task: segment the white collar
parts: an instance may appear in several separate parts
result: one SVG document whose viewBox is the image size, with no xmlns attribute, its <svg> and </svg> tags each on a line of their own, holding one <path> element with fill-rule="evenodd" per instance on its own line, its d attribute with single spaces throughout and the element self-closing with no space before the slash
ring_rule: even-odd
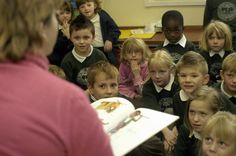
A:
<svg viewBox="0 0 236 156">
<path fill-rule="evenodd" d="M 185 101 L 189 100 L 189 96 L 184 92 L 185 91 L 181 89 L 180 92 L 180 97 L 181 101 Z"/>
<path fill-rule="evenodd" d="M 224 89 L 224 81 L 222 80 L 220 88 L 223 94 L 225 94 L 228 98 L 235 97 L 236 99 L 236 95 L 233 96 L 227 93 Z"/>
<path fill-rule="evenodd" d="M 100 17 L 99 14 L 96 14 L 91 20 L 92 23 L 99 22 L 100 21 Z"/>
<path fill-rule="evenodd" d="M 219 54 L 221 58 L 223 58 L 225 53 L 225 52 L 226 51 L 222 50 L 219 52 L 215 52 L 211 50 L 210 49 L 209 55 L 210 57 L 214 57 L 213 56 L 218 54 L 218 56 Z"/>
<path fill-rule="evenodd" d="M 93 102 L 97 101 L 97 100 L 90 92 L 90 97 L 93 101 Z"/>
<path fill-rule="evenodd" d="M 176 43 L 174 43 L 175 45 L 179 44 L 180 45 L 184 48 L 186 44 L 187 40 L 184 34 L 183 34 L 181 39 Z M 168 44 L 172 44 L 168 41 L 170 40 L 165 39 L 163 45 L 163 47 L 167 46 Z"/>
<path fill-rule="evenodd" d="M 202 139 L 201 135 L 197 132 L 193 130 L 189 135 L 189 139 L 190 138 L 193 136 L 197 139 L 199 140 L 203 140 Z"/>
<path fill-rule="evenodd" d="M 77 60 L 82 63 L 85 59 L 91 55 L 93 51 L 93 46 L 91 45 L 90 44 L 90 48 L 91 46 L 89 54 L 85 57 L 80 55 L 76 53 L 75 48 L 73 48 L 72 53 L 73 55 L 76 59 Z"/>
<path fill-rule="evenodd" d="M 170 80 L 168 84 L 163 88 L 157 85 L 153 82 L 154 85 L 157 92 L 159 93 L 164 89 L 168 91 L 172 90 L 171 89 L 171 87 L 174 81 L 174 76 L 172 73 L 170 76 Z"/>
</svg>

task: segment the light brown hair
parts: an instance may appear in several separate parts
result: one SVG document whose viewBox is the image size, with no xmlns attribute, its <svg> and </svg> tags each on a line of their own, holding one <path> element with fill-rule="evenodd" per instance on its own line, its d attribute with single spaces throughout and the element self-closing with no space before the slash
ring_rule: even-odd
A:
<svg viewBox="0 0 236 156">
<path fill-rule="evenodd" d="M 175 64 L 172 57 L 171 56 L 166 50 L 160 49 L 162 50 L 158 50 L 152 53 L 149 58 L 148 61 L 148 66 L 150 69 L 150 65 L 157 64 L 161 66 L 162 65 L 166 65 L 170 70 L 171 68 L 171 70 L 175 68 Z"/>
<path fill-rule="evenodd" d="M 189 67 L 191 68 L 195 67 L 199 69 L 200 72 L 204 75 L 208 74 L 208 65 L 206 61 L 203 56 L 198 53 L 193 51 L 188 51 L 190 52 L 187 52 L 183 55 L 182 56 L 176 65 L 176 72 L 179 73 L 181 69 L 181 68 L 185 67 Z"/>
<path fill-rule="evenodd" d="M 208 44 L 208 40 L 210 36 L 214 33 L 216 33 L 217 37 L 223 37 L 225 40 L 224 49 L 225 51 L 229 51 L 232 50 L 232 34 L 230 29 L 228 25 L 220 21 L 215 20 L 211 22 L 210 22 L 204 30 L 200 44 L 200 49 L 205 51 L 209 51 L 210 49 Z"/>
<path fill-rule="evenodd" d="M 195 91 L 194 92 L 191 98 L 187 103 L 186 112 L 185 111 L 184 122 L 186 126 L 187 126 L 190 131 L 192 131 L 192 128 L 190 123 L 188 114 L 190 106 L 192 101 L 197 100 L 204 101 L 209 107 L 213 113 L 215 113 L 225 108 L 225 103 L 223 101 L 221 93 L 214 88 L 207 86 L 202 86 Z"/>
<path fill-rule="evenodd" d="M 96 78 L 96 76 L 100 73 L 105 73 L 107 77 L 108 78 L 113 79 L 117 79 L 117 83 L 119 80 L 119 72 L 117 68 L 113 65 L 106 61 L 102 60 L 100 61 L 99 61 L 91 65 L 88 70 L 87 77 L 87 81 L 89 86 L 93 86 L 95 82 Z"/>
<path fill-rule="evenodd" d="M 236 127 L 236 115 L 232 114 L 229 112 L 220 112 L 222 111 L 218 112 L 209 118 L 201 134 L 203 139 L 211 134 L 215 135 L 218 138 L 223 141 L 231 141 L 232 144 L 233 142 L 235 149 L 236 147 L 236 135 L 235 131 Z"/>
<path fill-rule="evenodd" d="M 236 73 L 236 53 L 232 53 L 230 54 L 223 60 L 222 67 L 222 71 L 224 72 L 228 71 L 229 72 Z"/>
<path fill-rule="evenodd" d="M 26 50 L 31 49 L 33 45 L 41 46 L 43 42 L 43 37 L 39 30 L 41 23 L 45 25 L 50 24 L 52 15 L 56 8 L 57 10 L 63 1 L 61 0 L 14 0 L 7 1 L 5 0 L 0 0 L 0 13 L 2 16 L 0 19 L 0 52 L 1 50 L 0 57 L 0 62 L 7 59 L 15 62 L 21 60 L 25 56 Z M 36 51 L 32 51 L 32 53 L 37 53 Z"/>
<path fill-rule="evenodd" d="M 127 62 L 127 53 L 136 51 L 140 51 L 142 52 L 143 60 L 142 60 L 143 62 L 147 60 L 150 55 L 150 50 L 147 45 L 142 39 L 134 38 L 130 38 L 126 39 L 122 45 L 121 49 L 120 60 L 122 62 Z"/>
</svg>

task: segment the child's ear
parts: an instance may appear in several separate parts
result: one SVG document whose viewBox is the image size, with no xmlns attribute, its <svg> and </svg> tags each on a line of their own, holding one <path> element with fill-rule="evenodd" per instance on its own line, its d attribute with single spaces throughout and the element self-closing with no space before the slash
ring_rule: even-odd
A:
<svg viewBox="0 0 236 156">
<path fill-rule="evenodd" d="M 210 78 L 209 74 L 205 74 L 203 82 L 204 85 L 207 85 L 209 81 L 209 76 Z"/>
</svg>

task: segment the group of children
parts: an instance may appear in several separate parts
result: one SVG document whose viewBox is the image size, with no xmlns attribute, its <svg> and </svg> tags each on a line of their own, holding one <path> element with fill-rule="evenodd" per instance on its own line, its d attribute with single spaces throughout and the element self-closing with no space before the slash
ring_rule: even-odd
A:
<svg viewBox="0 0 236 156">
<path fill-rule="evenodd" d="M 132 38 L 125 40 L 121 48 L 119 69 L 115 66 L 117 62 L 114 50 L 114 45 L 117 41 L 120 34 L 118 27 L 111 17 L 101 8 L 98 0 L 77 0 L 78 9 L 81 15 L 74 18 L 70 7 L 62 7 L 58 14 L 59 25 L 59 32 L 58 41 L 54 49 L 54 53 L 49 57 L 50 63 L 60 66 L 64 72 L 67 80 L 83 88 L 92 102 L 102 98 L 120 96 L 132 100 L 137 107 L 141 106 L 168 113 L 178 115 L 180 118 L 175 124 L 165 128 L 157 135 L 162 141 L 164 148 L 163 152 L 167 155 L 179 156 L 196 155 L 201 151 L 203 155 L 210 155 L 209 153 L 214 152 L 211 146 L 220 146 L 214 149 L 223 151 L 232 148 L 227 152 L 236 153 L 236 144 L 235 140 L 236 135 L 230 131 L 230 127 L 235 127 L 235 116 L 229 113 L 216 113 L 219 111 L 227 111 L 236 114 L 236 54 L 232 49 L 232 35 L 229 27 L 221 21 L 213 21 L 205 27 L 200 46 L 198 47 L 189 41 L 183 33 L 184 29 L 184 22 L 182 14 L 178 11 L 174 10 L 168 11 L 162 16 L 162 29 L 166 38 L 162 45 L 158 46 L 158 50 L 151 52 L 148 47 L 142 39 Z M 219 122 L 228 122 L 225 124 L 226 129 L 220 128 Z M 202 151 L 197 146 L 200 139 L 202 143 Z M 64 6 L 69 6 L 69 3 L 64 2 Z M 211 119 L 211 115 L 216 117 Z M 55 68 L 54 65 L 49 68 Z M 221 133 L 220 129 L 225 132 Z M 213 87 L 206 87 L 210 85 Z"/>
</svg>

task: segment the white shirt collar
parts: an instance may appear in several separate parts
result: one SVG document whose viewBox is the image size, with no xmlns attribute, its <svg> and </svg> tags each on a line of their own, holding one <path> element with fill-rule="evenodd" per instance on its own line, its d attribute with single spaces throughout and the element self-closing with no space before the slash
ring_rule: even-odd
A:
<svg viewBox="0 0 236 156">
<path fill-rule="evenodd" d="M 210 49 L 209 56 L 212 57 L 217 54 L 220 55 L 221 58 L 223 58 L 225 53 L 225 52 L 226 51 L 222 50 L 219 52 L 215 52 L 211 50 Z"/>
<path fill-rule="evenodd" d="M 92 23 L 99 22 L 100 22 L 100 18 L 99 14 L 96 14 L 91 20 Z"/>
<path fill-rule="evenodd" d="M 222 80 L 220 88 L 222 93 L 226 95 L 228 98 L 235 97 L 236 99 L 236 95 L 233 96 L 227 93 L 224 89 L 224 81 Z"/>
<path fill-rule="evenodd" d="M 187 101 L 189 98 L 189 96 L 184 92 L 185 91 L 181 89 L 180 92 L 180 97 L 181 101 Z"/>
<path fill-rule="evenodd" d="M 201 135 L 197 132 L 193 130 L 190 134 L 189 137 L 190 139 L 193 135 L 196 139 L 201 140 L 202 140 L 202 139 Z"/>
<path fill-rule="evenodd" d="M 164 89 L 168 91 L 172 90 L 171 89 L 171 87 L 174 81 L 174 76 L 172 73 L 170 76 L 170 80 L 168 84 L 163 88 L 157 85 L 153 82 L 154 85 L 157 92 L 159 93 Z"/>
<path fill-rule="evenodd" d="M 175 44 L 175 45 L 179 44 L 180 45 L 184 48 L 186 44 L 187 40 L 184 34 L 183 34 L 181 39 L 176 43 Z M 165 39 L 163 45 L 163 47 L 167 46 L 168 44 L 172 44 L 168 41 L 170 40 Z"/>
<path fill-rule="evenodd" d="M 90 97 L 93 101 L 94 102 L 98 100 L 91 94 L 90 93 Z"/>
<path fill-rule="evenodd" d="M 85 57 L 80 55 L 76 53 L 75 48 L 73 48 L 72 53 L 73 55 L 76 59 L 77 60 L 82 63 L 85 59 L 91 55 L 93 50 L 93 46 L 91 45 L 90 44 L 90 48 L 91 46 L 89 54 Z"/>
</svg>

